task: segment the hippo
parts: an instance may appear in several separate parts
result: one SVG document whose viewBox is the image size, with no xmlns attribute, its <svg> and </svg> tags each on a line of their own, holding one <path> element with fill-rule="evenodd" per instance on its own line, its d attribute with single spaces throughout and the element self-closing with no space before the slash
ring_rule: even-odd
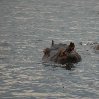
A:
<svg viewBox="0 0 99 99">
<path fill-rule="evenodd" d="M 48 62 L 46 63 L 51 62 L 64 65 L 65 64 L 71 64 L 74 63 L 72 64 L 77 63 L 81 61 L 81 56 L 76 52 L 75 48 L 75 44 L 72 42 L 71 41 L 69 45 L 60 43 L 58 44 L 54 44 L 54 42 L 52 39 L 52 43 L 50 47 L 51 48 L 45 48 L 43 51 L 44 54 L 42 58 L 43 62 Z"/>
</svg>

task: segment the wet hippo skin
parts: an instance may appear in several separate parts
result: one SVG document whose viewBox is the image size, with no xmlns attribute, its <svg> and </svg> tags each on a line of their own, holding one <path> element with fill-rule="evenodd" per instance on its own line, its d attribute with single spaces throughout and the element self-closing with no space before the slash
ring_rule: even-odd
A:
<svg viewBox="0 0 99 99">
<path fill-rule="evenodd" d="M 75 50 L 75 44 L 71 42 L 70 43 L 69 45 L 60 43 L 58 44 L 54 44 L 54 42 L 52 39 L 52 43 L 50 48 L 48 48 L 44 49 L 43 53 L 44 51 L 44 54 L 42 58 L 43 61 L 45 62 L 49 62 L 49 61 L 60 64 L 65 65 L 63 64 L 70 63 L 77 63 L 81 61 L 81 57 Z"/>
</svg>

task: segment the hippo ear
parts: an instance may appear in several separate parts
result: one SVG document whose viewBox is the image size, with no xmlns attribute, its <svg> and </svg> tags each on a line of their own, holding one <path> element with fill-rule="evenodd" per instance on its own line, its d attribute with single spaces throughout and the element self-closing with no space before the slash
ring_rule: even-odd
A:
<svg viewBox="0 0 99 99">
<path fill-rule="evenodd" d="M 54 41 L 52 39 L 52 46 L 54 46 Z"/>
<path fill-rule="evenodd" d="M 71 47 L 75 47 L 75 44 L 72 42 L 71 41 L 69 46 Z"/>
</svg>

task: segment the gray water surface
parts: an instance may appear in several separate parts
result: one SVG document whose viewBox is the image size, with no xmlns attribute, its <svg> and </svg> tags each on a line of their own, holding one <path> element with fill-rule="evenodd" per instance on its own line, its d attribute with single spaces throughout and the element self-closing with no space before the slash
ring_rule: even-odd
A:
<svg viewBox="0 0 99 99">
<path fill-rule="evenodd" d="M 99 54 L 95 53 L 93 49 L 89 43 L 95 42 L 99 42 L 99 0 L 0 0 L 0 99 L 99 99 Z M 75 68 L 71 71 L 66 70 L 66 69 L 49 65 L 42 65 L 42 58 L 43 54 L 42 50 L 47 47 L 50 47 L 51 42 L 52 38 L 57 43 L 67 43 L 68 45 L 70 41 L 75 42 L 77 52 L 81 55 L 82 61 L 77 64 L 75 64 Z M 82 41 L 82 45 L 78 44 Z"/>
</svg>

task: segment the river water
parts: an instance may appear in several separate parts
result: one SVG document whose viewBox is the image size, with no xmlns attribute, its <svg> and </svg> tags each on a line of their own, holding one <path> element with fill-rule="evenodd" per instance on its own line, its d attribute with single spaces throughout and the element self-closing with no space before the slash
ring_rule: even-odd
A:
<svg viewBox="0 0 99 99">
<path fill-rule="evenodd" d="M 95 53 L 91 44 L 93 42 L 99 42 L 99 0 L 0 0 L 0 99 L 99 99 L 99 54 Z M 47 47 L 50 47 L 51 41 L 52 39 L 57 43 L 67 43 L 67 44 L 71 41 L 75 43 L 77 52 L 81 55 L 82 61 L 75 65 L 74 69 L 70 71 L 60 67 L 56 67 L 51 65 L 46 65 L 42 64 L 42 58 L 43 54 L 42 50 Z"/>
</svg>

